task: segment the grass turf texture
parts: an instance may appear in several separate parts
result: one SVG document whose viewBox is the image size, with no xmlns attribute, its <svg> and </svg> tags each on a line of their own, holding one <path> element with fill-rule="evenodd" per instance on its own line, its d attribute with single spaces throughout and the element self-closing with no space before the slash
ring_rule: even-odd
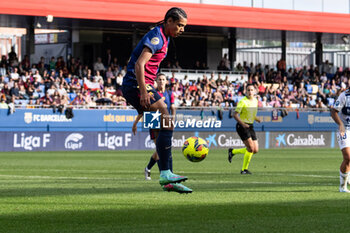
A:
<svg viewBox="0 0 350 233">
<path fill-rule="evenodd" d="M 164 192 L 158 183 L 158 167 L 153 168 L 152 181 L 145 181 L 143 173 L 152 151 L 64 152 L 48 152 L 0 153 L 0 232 L 43 232 L 47 233 L 80 232 L 192 232 L 348 232 L 350 194 L 338 192 L 339 175 L 338 171 L 341 160 L 340 150 L 324 149 L 284 149 L 282 150 L 263 150 L 253 158 L 249 168 L 254 175 L 239 175 L 244 155 L 236 155 L 230 165 L 227 160 L 227 150 L 211 150 L 206 159 L 199 163 L 192 163 L 186 160 L 179 150 L 173 152 L 174 164 L 174 172 L 188 176 L 189 180 L 183 184 L 193 189 L 194 193 L 188 195 Z"/>
</svg>

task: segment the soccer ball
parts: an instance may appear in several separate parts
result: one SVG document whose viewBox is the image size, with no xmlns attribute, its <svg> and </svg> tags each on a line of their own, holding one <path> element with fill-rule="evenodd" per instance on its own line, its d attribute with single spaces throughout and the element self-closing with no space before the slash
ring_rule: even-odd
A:
<svg viewBox="0 0 350 233">
<path fill-rule="evenodd" d="M 182 150 L 182 151 L 184 155 L 189 161 L 194 162 L 199 162 L 205 159 L 209 151 L 209 149 L 206 141 L 203 139 L 199 137 L 190 137 L 188 138 L 187 138 L 183 145 Z"/>
</svg>

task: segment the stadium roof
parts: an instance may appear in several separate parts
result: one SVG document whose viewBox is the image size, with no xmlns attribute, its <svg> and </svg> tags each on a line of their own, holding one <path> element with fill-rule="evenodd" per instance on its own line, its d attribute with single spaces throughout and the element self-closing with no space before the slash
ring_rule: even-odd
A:
<svg viewBox="0 0 350 233">
<path fill-rule="evenodd" d="M 73 21 L 79 26 L 82 22 L 78 20 L 103 20 L 101 28 L 106 27 L 103 25 L 116 26 L 112 23 L 106 23 L 106 21 L 121 22 L 119 26 L 128 25 L 122 22 L 131 22 L 154 23 L 162 19 L 166 11 L 175 5 L 184 8 L 188 14 L 188 24 L 192 26 L 200 32 L 222 32 L 224 28 L 237 27 L 241 38 L 250 39 L 245 37 L 247 36 L 256 39 L 273 39 L 275 36 L 280 37 L 279 30 L 293 31 L 286 36 L 298 37 L 302 41 L 313 41 L 315 36 L 308 34 L 310 32 L 323 32 L 326 38 L 333 38 L 333 35 L 326 35 L 329 33 L 350 34 L 350 14 L 345 14 L 327 13 L 272 9 L 211 5 L 207 4 L 177 3 L 159 1 L 137 0 L 123 0 L 119 1 L 111 0 L 60 0 L 56 1 L 38 0 L 12 0 L 12 1 L 0 1 L 0 26 L 9 26 L 5 24 L 13 23 L 8 17 L 12 15 L 19 15 L 42 16 L 53 15 L 55 19 L 60 18 L 70 19 L 69 25 L 74 25 Z M 23 19 L 16 17 L 15 20 L 23 21 Z M 277 30 L 271 33 L 271 30 Z M 299 32 L 308 32 L 305 34 Z"/>
</svg>

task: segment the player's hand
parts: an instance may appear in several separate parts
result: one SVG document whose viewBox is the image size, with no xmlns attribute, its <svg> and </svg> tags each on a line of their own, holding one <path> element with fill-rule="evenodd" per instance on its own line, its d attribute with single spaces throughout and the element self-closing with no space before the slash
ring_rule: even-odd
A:
<svg viewBox="0 0 350 233">
<path fill-rule="evenodd" d="M 155 100 L 153 96 L 152 96 L 147 92 L 143 93 L 141 93 L 140 100 L 140 105 L 145 109 L 149 109 L 150 105 L 151 105 L 151 101 L 149 100 L 153 99 L 151 100 Z"/>
<path fill-rule="evenodd" d="M 243 124 L 242 126 L 247 129 L 250 127 L 248 124 L 244 123 Z"/>
<path fill-rule="evenodd" d="M 255 117 L 257 118 L 255 120 L 259 123 L 263 122 L 261 121 L 263 120 L 259 117 Z"/>
<path fill-rule="evenodd" d="M 339 132 L 342 138 L 345 134 L 345 128 L 343 124 L 340 124 L 339 127 Z"/>
<path fill-rule="evenodd" d="M 132 131 L 135 136 L 137 131 L 137 126 L 135 123 L 132 127 Z"/>
</svg>

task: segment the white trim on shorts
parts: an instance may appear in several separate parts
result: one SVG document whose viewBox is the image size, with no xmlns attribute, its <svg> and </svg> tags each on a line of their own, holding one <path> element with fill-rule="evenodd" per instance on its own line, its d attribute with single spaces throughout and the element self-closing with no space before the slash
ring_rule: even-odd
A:
<svg viewBox="0 0 350 233">
<path fill-rule="evenodd" d="M 345 148 L 350 147 L 350 129 L 346 129 L 345 132 L 344 136 L 342 138 L 340 135 L 339 130 L 337 133 L 337 139 L 339 147 L 341 150 Z"/>
</svg>

